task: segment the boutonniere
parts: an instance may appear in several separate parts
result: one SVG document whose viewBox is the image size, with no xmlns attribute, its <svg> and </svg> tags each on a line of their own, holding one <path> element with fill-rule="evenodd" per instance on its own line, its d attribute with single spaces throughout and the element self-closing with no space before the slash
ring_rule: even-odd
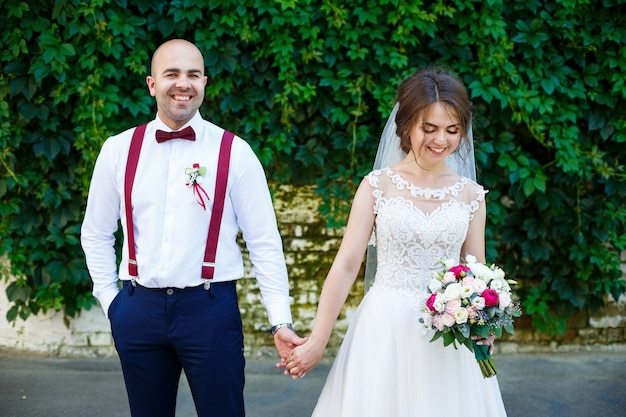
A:
<svg viewBox="0 0 626 417">
<path fill-rule="evenodd" d="M 185 168 L 185 173 L 187 180 L 185 186 L 193 188 L 193 192 L 197 202 L 206 210 L 206 204 L 204 200 L 203 195 L 204 195 L 208 201 L 210 199 L 208 195 L 204 189 L 200 184 L 202 182 L 203 178 L 207 171 L 207 167 L 201 167 L 198 163 L 194 163 L 191 168 Z"/>
</svg>

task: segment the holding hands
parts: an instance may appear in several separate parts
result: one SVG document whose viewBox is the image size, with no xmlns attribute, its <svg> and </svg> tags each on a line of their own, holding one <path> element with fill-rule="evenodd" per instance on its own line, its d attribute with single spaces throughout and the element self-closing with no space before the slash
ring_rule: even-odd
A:
<svg viewBox="0 0 626 417">
<path fill-rule="evenodd" d="M 284 375 L 291 375 L 293 379 L 294 379 L 303 377 L 318 364 L 322 357 L 325 348 L 325 344 L 316 342 L 314 339 L 308 338 L 305 343 L 297 347 L 290 352 L 280 368 L 284 368 Z"/>
<path fill-rule="evenodd" d="M 300 337 L 289 327 L 283 327 L 274 332 L 274 339 L 275 345 L 281 359 L 281 362 L 275 365 L 282 369 L 286 364 L 289 356 L 294 348 L 305 343 L 309 339 Z"/>
</svg>

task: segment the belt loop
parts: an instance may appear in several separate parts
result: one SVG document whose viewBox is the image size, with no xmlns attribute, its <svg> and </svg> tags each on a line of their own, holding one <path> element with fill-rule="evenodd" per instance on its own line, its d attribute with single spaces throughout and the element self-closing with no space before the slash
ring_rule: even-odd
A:
<svg viewBox="0 0 626 417">
<path fill-rule="evenodd" d="M 211 284 L 211 281 L 208 280 L 204 281 L 204 289 L 209 295 L 209 297 L 212 301 L 215 297 L 215 293 Z"/>
<path fill-rule="evenodd" d="M 129 294 L 131 297 L 134 293 L 135 288 L 137 284 L 136 281 L 137 280 L 133 277 L 131 277 L 131 281 L 129 286 L 128 284 L 129 290 Z"/>
<path fill-rule="evenodd" d="M 206 279 L 204 283 L 204 288 L 207 292 L 208 294 L 210 299 L 214 299 L 215 297 L 214 291 L 213 291 L 210 280 Z"/>
</svg>

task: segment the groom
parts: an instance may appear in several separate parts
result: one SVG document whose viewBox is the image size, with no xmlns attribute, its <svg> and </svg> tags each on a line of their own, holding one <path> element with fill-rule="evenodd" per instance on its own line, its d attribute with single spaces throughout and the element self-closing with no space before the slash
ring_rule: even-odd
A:
<svg viewBox="0 0 626 417">
<path fill-rule="evenodd" d="M 292 330 L 288 279 L 281 241 L 263 168 L 248 144 L 216 125 L 203 119 L 198 110 L 203 101 L 207 79 L 204 73 L 204 58 L 196 46 L 177 38 L 164 43 L 153 54 L 150 73 L 146 80 L 149 92 L 156 99 L 157 111 L 155 119 L 136 129 L 130 129 L 106 140 L 96 162 L 90 187 L 81 239 L 93 285 L 93 292 L 111 323 L 112 333 L 122 366 L 132 417 L 174 417 L 179 379 L 184 369 L 199 416 L 244 417 L 244 360 L 242 326 L 235 283 L 243 274 L 242 254 L 237 241 L 238 232 L 242 230 L 272 328 L 275 344 L 283 364 L 289 351 L 303 342 Z M 120 218 L 125 236 L 120 268 L 116 272 L 115 236 Z"/>
</svg>

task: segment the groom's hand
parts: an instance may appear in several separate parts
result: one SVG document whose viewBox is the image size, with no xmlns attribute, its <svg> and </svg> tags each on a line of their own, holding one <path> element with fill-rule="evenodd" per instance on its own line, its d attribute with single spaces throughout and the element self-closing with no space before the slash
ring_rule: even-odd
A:
<svg viewBox="0 0 626 417">
<path fill-rule="evenodd" d="M 294 331 L 286 327 L 283 327 L 277 331 L 274 335 L 274 342 L 280 357 L 280 362 L 275 365 L 282 370 L 286 365 L 287 358 L 290 352 L 296 347 L 305 343 L 309 339 L 299 337 Z"/>
</svg>

